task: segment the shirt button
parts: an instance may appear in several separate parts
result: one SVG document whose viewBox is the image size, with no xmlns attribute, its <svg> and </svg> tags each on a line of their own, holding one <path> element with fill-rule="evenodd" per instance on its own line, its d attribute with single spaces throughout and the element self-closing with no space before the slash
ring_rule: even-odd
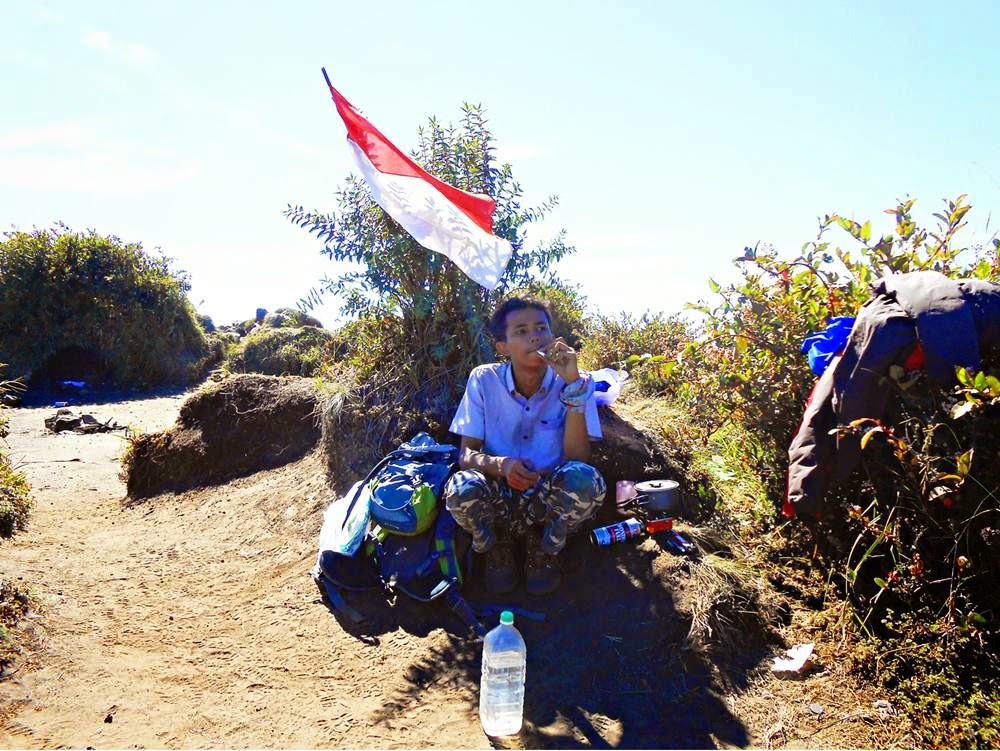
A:
<svg viewBox="0 0 1000 751">
<path fill-rule="evenodd" d="M 530 406 L 526 406 L 525 408 L 525 412 L 526 411 L 530 412 Z"/>
<path fill-rule="evenodd" d="M 521 437 L 525 440 L 526 440 L 530 437 L 527 435 L 525 435 Z"/>
</svg>

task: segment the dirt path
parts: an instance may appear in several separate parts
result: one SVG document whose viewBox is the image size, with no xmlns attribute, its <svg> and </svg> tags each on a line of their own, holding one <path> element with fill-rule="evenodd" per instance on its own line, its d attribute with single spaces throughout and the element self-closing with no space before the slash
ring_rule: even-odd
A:
<svg viewBox="0 0 1000 751">
<path fill-rule="evenodd" d="M 52 435 L 42 425 L 52 408 L 24 408 L 11 411 L 10 453 L 32 482 L 36 504 L 29 530 L 0 545 L 0 569 L 31 586 L 41 606 L 30 618 L 34 636 L 27 656 L 0 685 L 0 747 L 259 747 L 489 748 L 476 716 L 480 650 L 446 609 L 401 601 L 391 608 L 377 595 L 348 598 L 370 618 L 361 627 L 341 622 L 327 609 L 310 577 L 321 514 L 330 497 L 317 456 L 214 487 L 127 506 L 117 472 L 124 441 L 116 435 Z M 848 719 L 870 710 L 872 697 L 851 693 L 830 671 L 793 684 L 774 681 L 760 667 L 767 654 L 747 655 L 745 666 L 719 665 L 683 646 L 691 622 L 684 605 L 686 564 L 648 541 L 601 555 L 578 553 L 559 592 L 541 602 L 517 596 L 510 603 L 547 613 L 545 622 L 518 620 L 529 647 L 524 733 L 495 743 L 503 747 L 596 748 L 890 746 L 900 742 L 884 728 Z M 180 395 L 91 406 L 85 411 L 148 431 L 170 426 L 184 397 Z M 719 692 L 720 669 L 736 691 Z M 827 707 L 823 717 L 809 711 L 815 701 Z"/>
<path fill-rule="evenodd" d="M 407 688 L 401 664 L 388 679 L 382 663 L 411 654 L 425 639 L 400 631 L 367 646 L 341 629 L 320 602 L 317 589 L 306 574 L 315 555 L 315 527 L 326 494 L 319 467 L 312 459 L 215 489 L 165 497 L 144 506 L 123 508 L 124 489 L 116 476 L 123 440 L 115 435 L 49 434 L 42 425 L 51 408 L 11 410 L 10 452 L 31 480 L 37 504 L 28 530 L 0 549 L 4 571 L 30 584 L 44 607 L 34 623 L 40 641 L 28 663 L 0 685 L 0 702 L 7 710 L 0 734 L 1 747 L 203 747 L 444 746 L 487 747 L 467 693 L 428 688 L 421 702 L 403 700 L 387 715 L 386 698 Z M 88 407 L 96 417 L 151 430 L 168 427 L 182 402 L 180 396 Z M 441 630 L 428 636 L 431 646 L 442 647 L 449 639 Z"/>
</svg>

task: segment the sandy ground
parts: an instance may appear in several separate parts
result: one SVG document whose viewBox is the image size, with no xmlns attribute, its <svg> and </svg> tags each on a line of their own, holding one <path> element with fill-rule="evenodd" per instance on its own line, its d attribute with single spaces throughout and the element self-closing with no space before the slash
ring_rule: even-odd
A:
<svg viewBox="0 0 1000 751">
<path fill-rule="evenodd" d="M 31 584 L 43 607 L 35 623 L 39 648 L 14 676 L 0 684 L 0 700 L 7 709 L 0 740 L 2 747 L 162 747 L 487 746 L 469 697 L 429 687 L 420 702 L 403 703 L 386 714 L 386 698 L 406 687 L 400 663 L 395 682 L 385 674 L 384 662 L 448 640 L 441 631 L 423 638 L 401 631 L 381 639 L 390 649 L 365 644 L 343 631 L 324 606 L 308 573 L 315 556 L 318 510 L 328 501 L 320 467 L 295 465 L 235 482 L 223 488 L 162 497 L 155 503 L 129 508 L 123 506 L 124 487 L 116 477 L 124 442 L 119 435 L 50 434 L 42 425 L 51 408 L 11 410 L 10 449 L 34 487 L 37 505 L 29 529 L 2 548 L 3 570 Z M 182 399 L 178 396 L 88 407 L 95 417 L 150 430 L 166 428 L 175 418 Z"/>
<path fill-rule="evenodd" d="M 0 547 L 2 570 L 30 585 L 40 605 L 30 619 L 28 654 L 0 684 L 0 747 L 28 747 L 267 747 L 488 748 L 477 715 L 480 646 L 467 637 L 447 610 L 401 602 L 392 609 L 374 594 L 350 601 L 373 616 L 363 628 L 340 622 L 325 606 L 309 574 L 322 512 L 330 498 L 317 457 L 217 486 L 129 505 L 116 472 L 125 441 L 117 434 L 50 434 L 42 425 L 52 408 L 11 409 L 10 453 L 32 483 L 37 504 L 28 529 Z M 665 555 L 648 540 L 621 558 L 600 558 L 600 569 L 572 571 L 560 594 L 542 604 L 550 616 L 544 624 L 521 622 L 530 650 L 525 732 L 493 743 L 505 747 L 733 747 L 888 746 L 900 741 L 885 728 L 836 718 L 870 710 L 872 697 L 842 691 L 821 677 L 793 684 L 774 681 L 757 663 L 732 680 L 737 687 L 729 696 L 713 688 L 712 667 L 679 650 L 687 628 L 664 573 Z M 93 416 L 150 431 L 168 427 L 178 412 L 183 394 L 87 407 Z M 824 717 L 811 715 L 809 704 L 826 701 Z M 589 577 L 604 577 L 605 585 L 587 589 Z"/>
</svg>

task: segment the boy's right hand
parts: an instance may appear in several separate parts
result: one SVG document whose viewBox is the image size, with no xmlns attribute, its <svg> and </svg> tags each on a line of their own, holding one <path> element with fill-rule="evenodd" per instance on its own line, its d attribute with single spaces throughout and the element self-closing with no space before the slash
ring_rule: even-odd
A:
<svg viewBox="0 0 1000 751">
<path fill-rule="evenodd" d="M 539 473 L 534 471 L 522 460 L 511 457 L 506 457 L 501 464 L 501 471 L 508 484 L 512 489 L 520 491 L 526 490 L 536 483 L 540 477 Z"/>
</svg>

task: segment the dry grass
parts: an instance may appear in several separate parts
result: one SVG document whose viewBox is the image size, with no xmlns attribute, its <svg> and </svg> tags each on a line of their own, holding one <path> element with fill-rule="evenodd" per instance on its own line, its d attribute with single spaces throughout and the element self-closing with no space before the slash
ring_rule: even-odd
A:
<svg viewBox="0 0 1000 751">
<path fill-rule="evenodd" d="M 30 603 L 30 598 L 27 590 L 10 580 L 4 579 L 0 581 L 0 677 L 21 652 L 16 630 L 17 623 L 27 614 Z"/>
<path fill-rule="evenodd" d="M 427 394 L 415 390 L 397 375 L 381 381 L 369 380 L 362 384 L 358 373 L 349 367 L 338 363 L 325 368 L 318 379 L 320 396 L 317 412 L 321 435 L 320 440 L 330 480 L 335 489 L 342 490 L 365 475 L 378 460 L 420 431 L 425 431 L 438 440 L 451 441 L 447 426 L 454 408 L 454 404 L 422 403 Z"/>
<path fill-rule="evenodd" d="M 767 645 L 780 643 L 779 631 L 790 609 L 783 598 L 773 590 L 748 551 L 731 543 L 727 544 L 718 531 L 708 527 L 681 527 L 682 533 L 696 544 L 703 554 L 689 563 L 689 581 L 685 584 L 684 608 L 690 615 L 689 643 L 697 649 L 707 651 L 722 659 L 759 650 Z"/>
</svg>

